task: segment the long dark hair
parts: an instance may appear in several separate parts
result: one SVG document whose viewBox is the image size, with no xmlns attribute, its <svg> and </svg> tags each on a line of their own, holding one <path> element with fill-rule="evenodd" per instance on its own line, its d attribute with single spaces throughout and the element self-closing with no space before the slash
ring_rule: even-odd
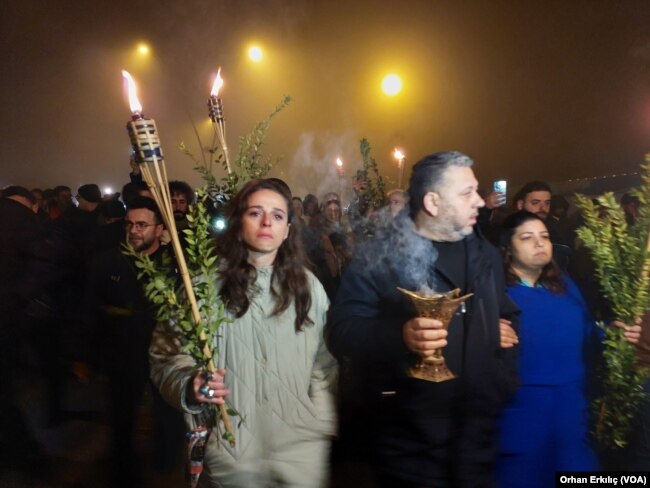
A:
<svg viewBox="0 0 650 488">
<path fill-rule="evenodd" d="M 290 189 L 283 181 L 281 185 L 277 179 L 255 179 L 246 183 L 230 202 L 227 230 L 218 243 L 218 252 L 225 262 L 221 273 L 224 279 L 220 294 L 230 311 L 237 317 L 244 316 L 250 305 L 249 291 L 257 276 L 257 271 L 248 261 L 248 250 L 241 237 L 242 229 L 242 219 L 248 208 L 249 197 L 255 192 L 266 189 L 281 195 L 286 202 L 288 214 L 288 223 L 293 224 L 294 214 Z M 306 259 L 298 231 L 294 225 L 290 225 L 289 234 L 278 250 L 273 266 L 271 281 L 271 293 L 275 300 L 275 307 L 271 315 L 278 315 L 287 309 L 293 299 L 296 313 L 295 330 L 302 330 L 303 325 L 313 323 L 308 314 L 311 307 L 311 291 L 305 267 Z"/>
<path fill-rule="evenodd" d="M 517 229 L 526 222 L 533 220 L 537 220 L 545 224 L 543 219 L 533 213 L 526 211 L 518 211 L 508 216 L 503 222 L 500 237 L 500 245 L 502 253 L 507 285 L 514 285 L 520 283 L 520 279 L 514 272 L 512 268 L 512 239 Z M 555 262 L 552 259 L 548 264 L 543 267 L 538 281 L 542 286 L 559 295 L 563 294 L 565 290 L 565 285 L 562 272 Z"/>
</svg>

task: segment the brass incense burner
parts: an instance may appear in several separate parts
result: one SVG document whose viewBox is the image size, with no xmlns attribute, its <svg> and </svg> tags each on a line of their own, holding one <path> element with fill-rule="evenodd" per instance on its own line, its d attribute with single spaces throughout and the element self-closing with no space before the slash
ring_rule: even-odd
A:
<svg viewBox="0 0 650 488">
<path fill-rule="evenodd" d="M 450 322 L 459 305 L 473 295 L 471 294 L 460 296 L 460 289 L 456 289 L 448 292 L 438 293 L 428 297 L 398 287 L 397 289 L 411 300 L 417 311 L 419 317 L 431 318 L 439 320 L 443 323 L 443 328 L 447 330 Z M 444 357 L 441 348 L 436 350 L 432 356 L 422 359 L 415 366 L 411 367 L 408 371 L 409 376 L 420 379 L 433 382 L 442 382 L 456 378 L 456 376 L 446 365 Z"/>
</svg>

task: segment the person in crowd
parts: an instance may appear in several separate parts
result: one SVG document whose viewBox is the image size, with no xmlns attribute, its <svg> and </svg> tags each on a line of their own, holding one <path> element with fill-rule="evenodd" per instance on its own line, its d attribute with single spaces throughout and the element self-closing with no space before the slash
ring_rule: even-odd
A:
<svg viewBox="0 0 650 488">
<path fill-rule="evenodd" d="M 43 208 L 46 210 L 48 219 L 52 220 L 51 219 L 52 213 L 52 209 L 57 206 L 56 201 L 56 194 L 52 188 L 48 188 L 43 191 L 43 197 L 44 203 Z"/>
<path fill-rule="evenodd" d="M 205 450 L 205 465 L 201 480 L 202 486 L 222 487 L 281 486 L 295 487 L 302 486 L 318 487 L 327 485 L 327 462 L 330 440 L 335 431 L 335 421 L 332 388 L 336 381 L 337 364 L 325 347 L 323 333 L 328 301 L 322 287 L 304 265 L 304 255 L 296 230 L 293 226 L 294 213 L 288 188 L 273 180 L 255 179 L 246 183 L 231 202 L 226 233 L 220 244 L 219 255 L 222 259 L 220 294 L 234 322 L 222 326 L 213 346 L 218 349 L 218 373 L 209 376 L 197 370 L 194 359 L 182 351 L 182 342 L 169 324 L 158 324 L 151 349 L 152 377 L 165 399 L 187 414 L 188 420 L 208 407 L 226 401 L 239 411 L 241 422 L 234 422 L 235 448 L 221 440 L 217 431 L 212 432 Z"/>
<path fill-rule="evenodd" d="M 307 194 L 303 200 L 303 204 L 304 214 L 303 218 L 305 222 L 309 225 L 312 218 L 316 217 L 320 212 L 318 199 L 315 195 L 311 194 Z"/>
<path fill-rule="evenodd" d="M 369 222 L 370 213 L 373 209 L 369 206 L 366 196 L 368 189 L 368 179 L 367 175 L 364 171 L 359 170 L 353 179 L 352 185 L 355 196 L 354 200 L 347 206 L 346 213 L 353 233 L 354 233 L 356 240 L 360 242 L 364 240 L 369 232 L 371 226 Z"/>
<path fill-rule="evenodd" d="M 316 249 L 323 254 L 311 254 L 313 264 L 316 269 L 316 275 L 323 285 L 330 300 L 334 300 L 340 281 L 342 269 L 342 264 L 339 253 L 333 242 L 333 238 L 337 241 L 340 252 L 344 252 L 347 244 L 348 233 L 342 220 L 342 212 L 340 200 L 338 194 L 334 192 L 329 192 L 324 197 L 321 212 L 311 220 L 310 227 L 320 244 Z"/>
<path fill-rule="evenodd" d="M 3 188 L 0 200 L 0 221 L 4 230 L 0 234 L 0 365 L 2 369 L 0 381 L 0 448 L 3 454 L 0 464 L 0 471 L 7 469 L 17 469 L 27 472 L 43 468 L 45 460 L 42 448 L 37 442 L 18 403 L 16 391 L 18 375 L 24 365 L 24 360 L 21 356 L 22 347 L 26 338 L 26 323 L 25 310 L 32 299 L 38 296 L 38 292 L 43 283 L 34 266 L 44 261 L 39 248 L 41 237 L 39 221 L 35 212 L 36 200 L 30 191 L 20 185 Z"/>
<path fill-rule="evenodd" d="M 127 208 L 131 201 L 136 198 L 140 196 L 151 198 L 153 197 L 147 185 L 144 181 L 139 181 L 137 182 L 130 182 L 126 184 L 122 187 L 121 196 L 122 201 Z"/>
<path fill-rule="evenodd" d="M 103 202 L 100 207 L 101 223 L 97 230 L 95 245 L 95 253 L 106 249 L 115 248 L 125 241 L 124 220 L 126 214 L 126 210 L 123 203 L 114 197 Z"/>
<path fill-rule="evenodd" d="M 320 213 L 310 221 L 310 226 L 314 229 L 321 235 L 327 236 L 332 233 L 341 231 L 341 219 L 342 215 L 340 198 L 337 193 L 331 192 L 324 195 Z"/>
<path fill-rule="evenodd" d="M 189 206 L 195 204 L 195 194 L 190 185 L 183 181 L 174 180 L 169 182 L 169 186 L 172 208 L 177 229 L 180 232 L 188 227 L 187 216 L 189 210 Z"/>
<path fill-rule="evenodd" d="M 553 258 L 563 271 L 566 271 L 570 265 L 572 254 L 571 243 L 569 237 L 558 228 L 555 220 L 549 218 L 551 209 L 552 193 L 551 187 L 548 183 L 541 181 L 532 181 L 525 184 L 513 198 L 513 204 L 516 211 L 524 210 L 536 214 L 544 221 L 549 233 L 553 247 Z M 498 233 L 500 236 L 500 228 Z"/>
<path fill-rule="evenodd" d="M 100 207 L 102 196 L 100 189 L 96 184 L 84 184 L 78 188 L 76 198 L 78 206 L 70 205 L 65 211 L 59 223 L 62 229 L 72 238 L 71 242 L 74 246 L 77 254 L 79 267 L 78 271 L 81 278 L 85 272 L 87 266 L 95 247 L 96 234 L 99 227 L 101 214 Z"/>
<path fill-rule="evenodd" d="M 146 297 L 133 258 L 123 254 L 120 245 L 116 245 L 96 255 L 89 269 L 86 290 L 86 326 L 94 331 L 94 338 L 102 347 L 94 349 L 102 356 L 98 362 L 107 375 L 108 381 L 109 404 L 113 430 L 111 449 L 114 463 L 115 486 L 140 486 L 142 481 L 135 443 L 135 433 L 137 414 L 149 377 L 148 351 L 152 332 L 156 322 L 156 308 Z M 160 243 L 163 227 L 161 215 L 154 201 L 144 196 L 132 200 L 122 224 L 126 235 L 126 241 L 138 252 L 144 253 L 160 266 L 167 249 Z M 165 446 L 160 437 L 165 428 L 173 430 L 174 416 L 167 422 L 160 422 L 154 415 L 154 437 L 157 447 Z M 182 421 L 179 415 L 176 419 L 177 448 L 182 440 Z"/>
<path fill-rule="evenodd" d="M 36 212 L 39 218 L 42 222 L 46 222 L 50 219 L 47 199 L 44 196 L 44 191 L 38 188 L 33 188 L 31 192 L 36 200 L 37 210 Z"/>
<path fill-rule="evenodd" d="M 504 220 L 501 239 L 508 294 L 521 311 L 519 332 L 515 333 L 507 324 L 502 324 L 502 339 L 504 348 L 520 345 L 520 385 L 513 400 L 502 414 L 500 428 L 500 455 L 498 465 L 499 487 L 555 487 L 555 473 L 559 471 L 593 471 L 598 469 L 597 459 L 589 443 L 588 411 L 589 407 L 586 395 L 587 356 L 590 349 L 597 349 L 601 336 L 575 284 L 552 260 L 553 250 L 548 229 L 540 216 L 527 211 L 518 211 Z M 625 335 L 630 342 L 638 342 L 640 329 L 639 325 L 627 326 L 615 321 L 615 325 L 625 327 Z"/>
<path fill-rule="evenodd" d="M 546 220 L 549 214 L 550 210 L 552 194 L 550 184 L 540 181 L 532 181 L 527 183 L 517 192 L 512 200 L 511 211 L 525 210 L 537 214 L 542 220 Z M 492 191 L 486 198 L 486 206 L 480 211 L 479 223 L 481 230 L 495 245 L 499 244 L 501 225 L 502 219 L 496 219 L 495 214 L 497 209 L 502 208 L 502 195 Z M 557 241 L 561 244 L 565 243 Z"/>
<path fill-rule="evenodd" d="M 405 208 L 408 201 L 408 194 L 406 191 L 399 189 L 392 189 L 387 194 L 388 204 L 377 211 L 376 226 L 376 233 L 381 233 L 385 232 L 387 227 L 389 227 L 397 215 Z"/>
<path fill-rule="evenodd" d="M 63 185 L 59 185 L 54 188 L 54 200 L 50 202 L 49 209 L 51 219 L 56 220 L 60 219 L 68 209 L 74 205 L 72 201 L 72 192 L 70 187 Z"/>
<path fill-rule="evenodd" d="M 501 349 L 499 323 L 504 320 L 516 327 L 516 308 L 505 293 L 505 281 L 498 251 L 474 230 L 478 211 L 485 203 L 477 193 L 478 183 L 472 170 L 473 160 L 458 152 L 440 152 L 425 157 L 413 167 L 409 187 L 409 212 L 400 214 L 387 233 L 361 244 L 345 273 L 328 321 L 328 345 L 339 361 L 349 365 L 358 381 L 357 394 L 364 397 L 368 437 L 364 445 L 374 451 L 373 462 L 377 487 L 445 487 L 493 486 L 498 417 L 516 383 L 516 349 Z M 419 317 L 410 302 L 396 287 L 416 291 L 425 285 L 440 292 L 458 289 L 464 294 L 473 293 L 450 322 L 449 333 L 438 319 Z M 442 346 L 448 366 L 459 378 L 438 383 L 411 378 L 405 372 L 419 360 L 430 356 Z"/>
<path fill-rule="evenodd" d="M 300 197 L 296 196 L 292 197 L 292 204 L 294 211 L 294 213 L 296 220 L 300 220 L 301 223 L 304 224 L 303 215 L 304 217 L 304 210 L 302 200 Z"/>
<path fill-rule="evenodd" d="M 524 210 L 536 214 L 545 222 L 550 212 L 551 205 L 552 193 L 549 183 L 540 181 L 532 181 L 525 184 L 514 197 L 514 204 L 517 210 Z"/>
<path fill-rule="evenodd" d="M 576 232 L 579 216 L 569 216 L 570 203 L 564 195 L 552 195 L 550 212 L 545 224 L 552 226 L 559 237 L 558 242 L 563 243 L 571 249 L 575 247 Z"/>
<path fill-rule="evenodd" d="M 388 192 L 387 195 L 389 203 L 388 206 L 391 217 L 394 218 L 405 208 L 408 202 L 408 193 L 401 189 L 395 189 Z"/>
<path fill-rule="evenodd" d="M 639 216 L 640 201 L 638 197 L 629 193 L 626 193 L 621 196 L 620 204 L 625 214 L 628 225 L 632 225 L 636 220 Z"/>
</svg>

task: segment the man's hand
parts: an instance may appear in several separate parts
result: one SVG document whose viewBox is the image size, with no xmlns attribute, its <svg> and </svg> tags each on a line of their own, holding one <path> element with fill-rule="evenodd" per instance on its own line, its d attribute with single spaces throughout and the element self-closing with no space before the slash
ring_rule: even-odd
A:
<svg viewBox="0 0 650 488">
<path fill-rule="evenodd" d="M 435 319 L 418 317 L 410 320 L 404 324 L 402 332 L 403 339 L 407 347 L 413 352 L 424 358 L 432 356 L 436 349 L 442 348 L 447 345 L 446 336 L 447 338 L 447 331 L 443 329 L 443 323 Z"/>
<path fill-rule="evenodd" d="M 504 194 L 493 191 L 485 197 L 485 204 L 486 208 L 491 210 L 499 207 L 505 205 L 505 198 Z"/>
<path fill-rule="evenodd" d="M 635 325 L 629 326 L 618 320 L 615 320 L 610 323 L 610 326 L 618 327 L 624 330 L 624 336 L 627 341 L 632 344 L 638 343 L 641 335 L 641 319 L 637 318 L 635 321 Z"/>
<path fill-rule="evenodd" d="M 130 164 L 132 171 L 133 174 L 140 174 L 140 167 L 139 165 L 135 160 L 133 156 L 130 159 Z"/>
<path fill-rule="evenodd" d="M 224 382 L 225 370 L 221 369 L 213 373 L 198 371 L 195 375 L 191 383 L 192 402 L 197 403 L 210 403 L 219 405 L 225 403 L 224 397 L 228 395 L 229 391 L 225 386 Z"/>
<path fill-rule="evenodd" d="M 500 344 L 501 348 L 511 348 L 515 346 L 519 342 L 518 337 L 516 333 L 512 327 L 512 323 L 504 318 L 499 319 L 500 335 Z"/>
</svg>

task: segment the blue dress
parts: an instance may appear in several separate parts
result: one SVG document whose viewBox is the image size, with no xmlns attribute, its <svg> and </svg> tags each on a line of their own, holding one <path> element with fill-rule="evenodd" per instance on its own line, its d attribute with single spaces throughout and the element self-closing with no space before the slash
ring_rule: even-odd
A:
<svg viewBox="0 0 650 488">
<path fill-rule="evenodd" d="M 586 350 L 597 343 L 600 334 L 589 314 L 584 301 L 575 284 L 565 275 L 566 289 L 564 294 L 558 295 L 542 287 L 531 287 L 521 284 L 508 287 L 508 294 L 521 310 L 519 336 L 521 385 L 513 400 L 503 412 L 500 425 L 500 452 L 497 469 L 499 486 L 506 488 L 543 488 L 555 486 L 555 471 L 589 471 L 598 469 L 596 457 L 589 444 L 588 430 L 589 406 L 585 393 L 586 364 L 585 359 Z"/>
</svg>

